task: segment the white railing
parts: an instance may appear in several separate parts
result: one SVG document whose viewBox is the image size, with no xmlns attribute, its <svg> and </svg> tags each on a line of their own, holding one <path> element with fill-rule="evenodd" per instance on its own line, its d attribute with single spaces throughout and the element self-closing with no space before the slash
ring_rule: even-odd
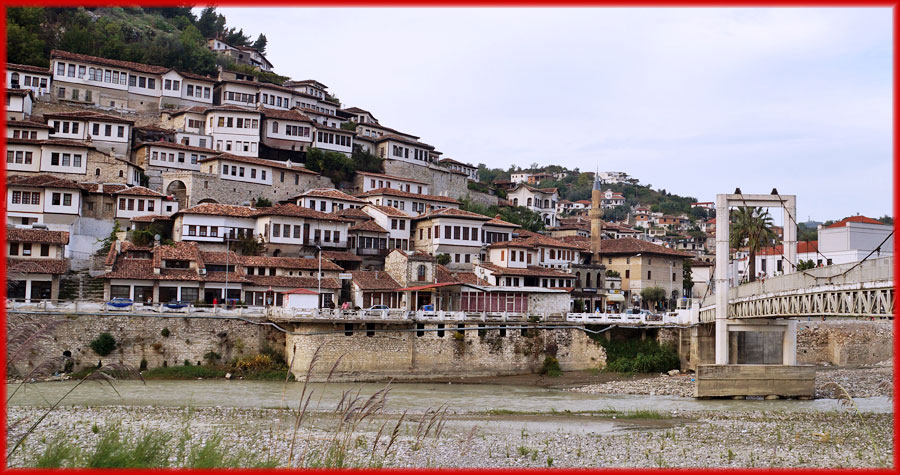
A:
<svg viewBox="0 0 900 475">
<path fill-rule="evenodd" d="M 265 318 L 277 321 L 314 321 L 333 322 L 337 321 L 396 322 L 421 322 L 442 323 L 449 322 L 472 323 L 525 324 L 551 325 L 556 323 L 573 324 L 652 325 L 687 325 L 695 322 L 697 309 L 679 309 L 671 312 L 650 314 L 644 313 L 627 314 L 623 313 L 542 313 L 504 312 L 424 311 L 412 311 L 395 308 L 384 310 L 299 309 L 278 307 L 246 306 L 225 307 L 206 305 L 190 305 L 180 308 L 170 308 L 160 303 L 148 304 L 134 303 L 124 307 L 112 307 L 107 302 L 61 301 L 54 302 L 49 300 L 31 302 L 7 300 L 7 311 L 27 313 L 101 314 L 118 315 L 142 315 L 146 316 L 166 314 L 199 317 L 246 317 Z"/>
</svg>

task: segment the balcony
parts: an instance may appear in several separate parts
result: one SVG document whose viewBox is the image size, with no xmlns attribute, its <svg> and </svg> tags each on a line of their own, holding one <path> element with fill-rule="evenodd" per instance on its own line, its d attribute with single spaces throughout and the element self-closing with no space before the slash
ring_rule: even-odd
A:
<svg viewBox="0 0 900 475">
<path fill-rule="evenodd" d="M 355 253 L 360 256 L 387 256 L 392 249 L 386 249 L 388 248 L 383 249 L 363 248 L 355 248 Z"/>
</svg>

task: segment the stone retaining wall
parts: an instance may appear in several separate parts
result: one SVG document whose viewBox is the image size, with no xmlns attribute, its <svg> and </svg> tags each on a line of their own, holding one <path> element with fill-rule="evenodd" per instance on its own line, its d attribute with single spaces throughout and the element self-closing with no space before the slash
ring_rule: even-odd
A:
<svg viewBox="0 0 900 475">
<path fill-rule="evenodd" d="M 284 334 L 268 326 L 257 325 L 237 320 L 174 317 L 170 318 L 121 315 L 22 315 L 14 314 L 7 317 L 7 330 L 8 338 L 24 332 L 34 334 L 28 327 L 37 323 L 58 322 L 50 333 L 36 341 L 31 350 L 17 357 L 15 363 L 19 371 L 26 373 L 48 359 L 61 356 L 68 350 L 75 361 L 75 369 L 102 364 L 119 363 L 139 368 L 142 360 L 146 360 L 148 369 L 166 365 L 183 365 L 186 359 L 193 364 L 204 363 L 204 356 L 209 352 L 219 353 L 223 362 L 246 355 L 255 355 L 267 347 L 283 353 L 285 341 Z M 104 332 L 109 332 L 115 339 L 118 347 L 110 354 L 101 358 L 90 348 L 90 342 Z M 168 336 L 163 336 L 163 329 L 168 329 Z"/>
<path fill-rule="evenodd" d="M 294 331 L 301 333 L 338 332 L 329 334 L 309 335 L 288 335 L 286 359 L 293 362 L 293 372 L 299 379 L 304 377 L 312 357 L 318 349 L 318 359 L 312 373 L 312 380 L 325 380 L 340 357 L 331 379 L 361 381 L 391 378 L 430 378 L 522 374 L 539 372 L 546 356 L 556 356 L 563 371 L 599 368 L 605 365 L 605 353 L 602 347 L 590 339 L 583 331 L 573 329 L 535 330 L 508 329 L 503 337 L 499 330 L 479 330 L 477 325 L 467 325 L 459 337 L 456 325 L 447 325 L 442 335 L 436 331 L 399 331 L 416 327 L 383 324 L 355 325 L 350 336 L 346 334 L 344 325 L 324 324 L 297 324 Z M 425 328 L 433 330 L 439 327 L 435 324 L 426 324 Z"/>
</svg>

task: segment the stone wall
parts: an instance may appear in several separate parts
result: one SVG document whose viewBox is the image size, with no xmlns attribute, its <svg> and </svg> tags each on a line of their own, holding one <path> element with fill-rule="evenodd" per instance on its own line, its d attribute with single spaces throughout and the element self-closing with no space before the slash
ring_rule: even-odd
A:
<svg viewBox="0 0 900 475">
<path fill-rule="evenodd" d="M 835 321 L 802 321 L 798 322 L 797 347 L 797 359 L 799 364 L 820 364 L 825 363 L 842 366 L 869 365 L 892 359 L 893 355 L 893 343 L 892 322 L 884 320 L 869 321 L 859 320 L 837 320 Z"/>
<path fill-rule="evenodd" d="M 274 203 L 294 197 L 309 189 L 324 187 L 329 188 L 334 186 L 329 178 L 320 175 L 300 174 L 299 184 L 295 185 L 292 177 L 281 183 L 278 179 L 281 170 L 274 170 L 276 182 L 273 186 L 222 179 L 217 175 L 207 173 L 186 171 L 172 172 L 162 172 L 161 177 L 162 183 L 161 192 L 165 194 L 175 194 L 181 210 L 198 204 L 203 200 L 213 200 L 218 203 L 235 205 L 239 205 L 252 199 L 260 197 L 268 198 Z M 187 197 L 184 203 L 178 194 L 169 189 L 169 184 L 180 180 L 186 188 Z"/>
<path fill-rule="evenodd" d="M 330 334 L 308 335 L 287 335 L 286 359 L 293 362 L 292 372 L 299 378 L 304 377 L 311 359 L 318 349 L 318 360 L 312 371 L 312 380 L 324 380 L 335 366 L 332 380 L 354 381 L 383 380 L 388 378 L 411 379 L 474 376 L 486 376 L 533 373 L 539 371 L 546 356 L 556 356 L 563 371 L 596 368 L 605 366 L 605 353 L 602 347 L 590 339 L 583 331 L 574 329 L 546 330 L 529 329 L 524 333 L 518 329 L 507 329 L 502 337 L 499 329 L 479 331 L 477 325 L 467 325 L 461 336 L 457 336 L 456 325 L 447 325 L 442 336 L 436 331 L 401 331 L 417 329 L 406 325 L 388 325 L 384 324 L 354 325 L 351 336 L 346 334 L 344 325 L 303 323 L 295 326 L 296 333 L 335 332 Z M 423 329 L 432 330 L 438 328 L 437 324 L 426 324 Z"/>
<path fill-rule="evenodd" d="M 864 320 L 802 321 L 798 322 L 797 337 L 797 363 L 803 364 L 847 366 L 870 365 L 889 360 L 893 357 L 893 343 L 892 322 L 883 320 L 870 321 Z M 679 354 L 683 370 L 695 370 L 698 364 L 715 364 L 715 345 L 714 324 L 708 324 L 686 329 L 678 330 L 680 334 Z M 661 330 L 660 339 L 665 334 Z"/>
<path fill-rule="evenodd" d="M 186 359 L 193 364 L 204 363 L 204 355 L 211 351 L 220 354 L 224 363 L 235 357 L 258 354 L 265 346 L 282 353 L 285 342 L 284 334 L 268 326 L 257 325 L 237 320 L 175 317 L 145 317 L 122 315 L 13 315 L 7 318 L 7 334 L 8 338 L 22 331 L 27 325 L 40 321 L 55 321 L 59 323 L 48 336 L 37 341 L 32 350 L 17 358 L 16 367 L 26 373 L 39 364 L 51 358 L 62 356 L 65 351 L 69 351 L 75 361 L 75 369 L 102 364 L 120 363 L 139 368 L 142 360 L 146 360 L 148 369 L 165 365 L 183 365 Z M 118 348 L 105 357 L 98 356 L 90 347 L 90 342 L 104 332 L 108 332 L 115 338 Z M 162 336 L 163 329 L 168 329 L 168 337 Z"/>
<path fill-rule="evenodd" d="M 468 189 L 468 178 L 463 174 L 455 173 L 444 167 L 431 164 L 426 166 L 395 160 L 385 159 L 384 164 L 386 174 L 401 177 L 405 177 L 430 183 L 430 194 L 434 195 L 447 196 L 457 199 L 467 198 L 471 200 L 488 206 L 497 204 L 499 199 L 495 196 L 474 191 Z"/>
</svg>

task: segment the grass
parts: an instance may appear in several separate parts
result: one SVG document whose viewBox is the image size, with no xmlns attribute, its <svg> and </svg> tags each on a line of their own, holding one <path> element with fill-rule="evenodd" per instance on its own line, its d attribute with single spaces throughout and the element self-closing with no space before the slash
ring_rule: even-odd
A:
<svg viewBox="0 0 900 475">
<path fill-rule="evenodd" d="M 33 466 L 39 468 L 64 468 L 75 467 L 98 468 L 167 468 L 171 467 L 194 468 L 227 468 L 246 467 L 261 468 L 274 467 L 278 464 L 275 459 L 258 457 L 245 450 L 237 450 L 223 446 L 221 435 L 216 434 L 201 442 L 194 441 L 189 431 L 184 431 L 179 438 L 157 430 L 145 430 L 140 437 L 133 437 L 122 433 L 120 427 L 114 425 L 103 433 L 98 443 L 91 449 L 81 447 L 65 434 L 60 434 L 33 460 Z"/>
<path fill-rule="evenodd" d="M 224 368 L 205 366 L 171 366 L 169 367 L 158 367 L 142 372 L 142 376 L 148 380 L 187 380 L 200 378 L 207 379 L 215 379 L 224 378 L 228 371 Z"/>
</svg>

